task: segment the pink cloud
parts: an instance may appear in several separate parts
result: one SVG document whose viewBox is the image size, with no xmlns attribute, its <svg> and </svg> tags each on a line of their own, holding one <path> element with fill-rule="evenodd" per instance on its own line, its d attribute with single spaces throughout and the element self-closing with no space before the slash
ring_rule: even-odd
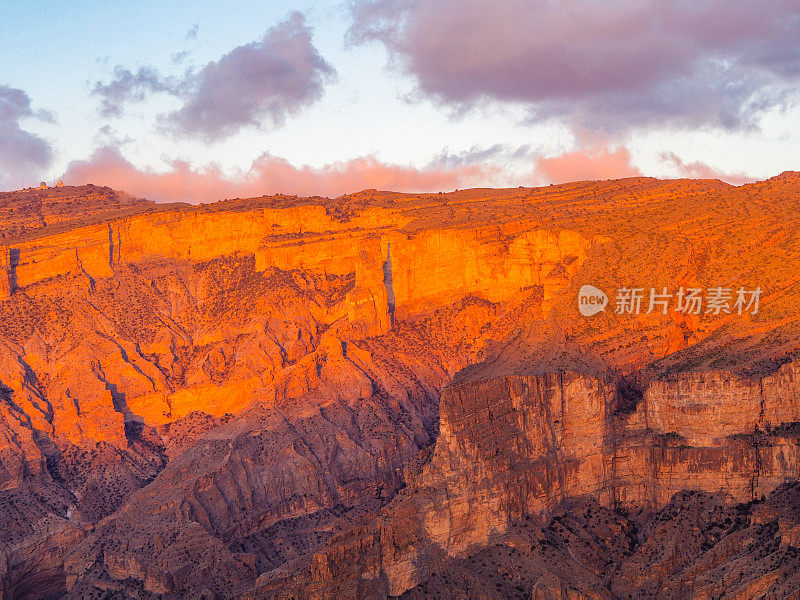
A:
<svg viewBox="0 0 800 600">
<path fill-rule="evenodd" d="M 623 146 L 615 146 L 602 134 L 586 130 L 577 129 L 578 149 L 552 157 L 539 157 L 535 159 L 534 167 L 536 176 L 540 181 L 548 183 L 562 183 L 585 180 L 601 180 L 640 176 L 644 175 L 640 169 L 633 164 L 629 150 Z M 662 152 L 660 161 L 671 168 L 677 177 L 696 179 L 718 179 L 736 186 L 757 181 L 744 173 L 728 173 L 712 167 L 701 161 L 688 163 L 672 152 Z"/>
<path fill-rule="evenodd" d="M 217 163 L 196 167 L 185 161 L 173 160 L 167 172 L 159 172 L 149 168 L 141 169 L 126 160 L 114 146 L 99 148 L 87 161 L 72 161 L 62 177 L 66 184 L 94 183 L 125 191 L 131 194 L 160 202 L 180 201 L 194 203 L 209 202 L 224 198 L 257 196 L 280 193 L 307 196 L 317 195 L 333 197 L 368 188 L 398 191 L 417 192 L 447 190 L 476 184 L 484 180 L 490 168 L 480 165 L 466 165 L 447 168 L 434 166 L 422 169 L 409 166 L 386 164 L 370 156 L 335 163 L 319 168 L 307 166 L 294 166 L 284 159 L 265 154 L 256 159 L 249 169 L 227 174 Z"/>
<path fill-rule="evenodd" d="M 687 163 L 674 153 L 670 152 L 665 152 L 660 156 L 664 162 L 669 164 L 677 170 L 682 177 L 697 179 L 718 179 L 733 185 L 740 185 L 756 181 L 756 179 L 743 173 L 727 173 L 714 168 L 703 162 L 698 161 Z"/>
<path fill-rule="evenodd" d="M 539 157 L 535 159 L 534 167 L 537 176 L 548 183 L 564 183 L 573 181 L 614 179 L 628 177 L 641 176 L 642 172 L 632 164 L 630 152 L 624 146 L 612 147 L 606 139 L 600 134 L 585 131 L 578 134 L 579 148 L 553 157 Z"/>
</svg>

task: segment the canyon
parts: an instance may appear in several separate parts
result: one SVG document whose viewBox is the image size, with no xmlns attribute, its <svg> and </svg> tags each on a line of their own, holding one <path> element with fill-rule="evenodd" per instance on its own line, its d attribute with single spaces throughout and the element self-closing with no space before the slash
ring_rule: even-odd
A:
<svg viewBox="0 0 800 600">
<path fill-rule="evenodd" d="M 336 198 L 277 196 L 224 200 L 207 205 L 157 204 L 93 185 L 0 194 L 0 598 L 621 598 L 800 597 L 800 357 L 800 173 L 789 173 L 738 188 L 715 180 L 622 179 L 532 188 L 463 190 L 432 195 L 366 190 Z M 615 311 L 615 291 L 635 287 L 761 289 L 758 312 Z M 578 312 L 577 293 L 586 284 L 606 291 L 610 305 L 590 318 Z"/>
</svg>

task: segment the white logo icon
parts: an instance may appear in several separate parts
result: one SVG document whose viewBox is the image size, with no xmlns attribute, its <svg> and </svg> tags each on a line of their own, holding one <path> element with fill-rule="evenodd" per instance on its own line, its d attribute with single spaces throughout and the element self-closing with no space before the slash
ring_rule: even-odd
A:
<svg viewBox="0 0 800 600">
<path fill-rule="evenodd" d="M 592 316 L 604 310 L 608 303 L 608 297 L 603 291 L 591 285 L 585 285 L 581 287 L 578 296 L 578 308 L 581 314 L 587 317 Z"/>
</svg>

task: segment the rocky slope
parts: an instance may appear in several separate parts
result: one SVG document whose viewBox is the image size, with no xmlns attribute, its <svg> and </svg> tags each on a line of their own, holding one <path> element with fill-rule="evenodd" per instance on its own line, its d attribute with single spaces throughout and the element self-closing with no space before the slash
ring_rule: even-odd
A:
<svg viewBox="0 0 800 600">
<path fill-rule="evenodd" d="M 557 513 L 542 524 L 524 520 L 515 524 L 501 540 L 462 557 L 445 559 L 425 582 L 400 596 L 404 599 L 440 598 L 587 599 L 629 598 L 708 598 L 713 597 L 758 598 L 764 597 L 795 598 L 800 587 L 796 533 L 800 500 L 796 484 L 779 487 L 763 500 L 734 504 L 720 494 L 681 492 L 659 511 L 645 516 L 611 511 L 587 497 L 565 502 Z"/>
<path fill-rule="evenodd" d="M 32 189 L 9 192 L 0 192 L 0 239 L 18 239 L 36 231 L 39 236 L 43 230 L 55 231 L 117 215 L 136 213 L 143 210 L 153 210 L 153 202 L 134 198 L 122 192 L 89 184 L 84 186 L 72 186 L 41 189 Z"/>
<path fill-rule="evenodd" d="M 527 575 L 512 586 L 479 591 L 487 597 L 568 597 L 571 588 L 600 597 L 626 597 L 654 539 L 631 531 L 653 531 L 673 503 L 676 523 L 744 510 L 751 521 L 760 497 L 794 499 L 784 481 L 798 478 L 798 301 L 800 174 L 790 174 L 738 188 L 715 181 L 635 179 L 510 190 L 471 190 L 426 196 L 367 191 L 335 199 L 278 197 L 225 201 L 206 206 L 155 205 L 94 187 L 18 192 L 0 226 L 0 505 L 0 575 L 2 598 L 187 597 L 285 596 L 330 598 L 432 593 L 445 571 L 483 586 L 463 561 L 523 548 Z M 759 312 L 615 314 L 615 290 L 625 287 L 762 288 Z M 739 581 L 782 597 L 788 558 L 779 566 L 744 568 Z M 612 305 L 594 318 L 580 316 L 575 299 L 585 283 L 605 289 Z M 541 538 L 575 561 L 566 571 L 535 571 Z M 546 527 L 558 515 L 580 520 L 581 534 L 556 542 Z M 664 577 L 701 581 L 700 572 L 664 557 Z M 697 570 L 723 539 L 704 535 L 691 559 Z M 726 569 L 749 556 L 729 550 L 713 565 Z M 576 517 L 571 506 L 608 516 L 608 524 Z M 653 578 L 647 595 L 672 594 Z M 624 542 L 596 542 L 613 529 Z M 88 214 L 76 209 L 85 197 Z"/>
</svg>

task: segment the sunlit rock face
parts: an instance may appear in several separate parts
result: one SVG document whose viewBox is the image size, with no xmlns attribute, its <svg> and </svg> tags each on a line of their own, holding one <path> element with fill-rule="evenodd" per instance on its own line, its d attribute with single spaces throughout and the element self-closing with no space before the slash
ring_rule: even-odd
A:
<svg viewBox="0 0 800 600">
<path fill-rule="evenodd" d="M 797 305 L 798 211 L 800 180 L 792 173 L 738 189 L 716 181 L 635 179 L 570 184 L 539 189 L 467 190 L 445 194 L 410 195 L 370 190 L 334 199 L 277 196 L 202 205 L 158 205 L 92 186 L 0 194 L 0 504 L 0 588 L 7 597 L 71 596 L 170 597 L 304 596 L 326 598 L 419 594 L 435 572 L 482 551 L 494 557 L 499 543 L 529 550 L 539 534 L 520 522 L 546 523 L 573 503 L 590 503 L 610 524 L 583 519 L 581 528 L 609 527 L 628 538 L 626 549 L 603 545 L 564 572 L 540 571 L 537 578 L 517 582 L 525 598 L 567 593 L 609 598 L 630 583 L 614 583 L 592 564 L 611 564 L 636 546 L 633 515 L 666 510 L 680 493 L 694 492 L 722 507 L 767 496 L 798 475 Z M 718 287 L 763 288 L 762 308 L 755 314 L 616 313 L 616 289 L 623 287 Z M 586 284 L 608 293 L 607 309 L 587 318 L 578 312 L 577 293 Z M 779 589 L 763 568 L 741 579 L 754 589 Z M 580 548 L 559 537 L 560 553 Z M 786 548 L 794 544 L 789 521 L 785 523 Z"/>
</svg>

